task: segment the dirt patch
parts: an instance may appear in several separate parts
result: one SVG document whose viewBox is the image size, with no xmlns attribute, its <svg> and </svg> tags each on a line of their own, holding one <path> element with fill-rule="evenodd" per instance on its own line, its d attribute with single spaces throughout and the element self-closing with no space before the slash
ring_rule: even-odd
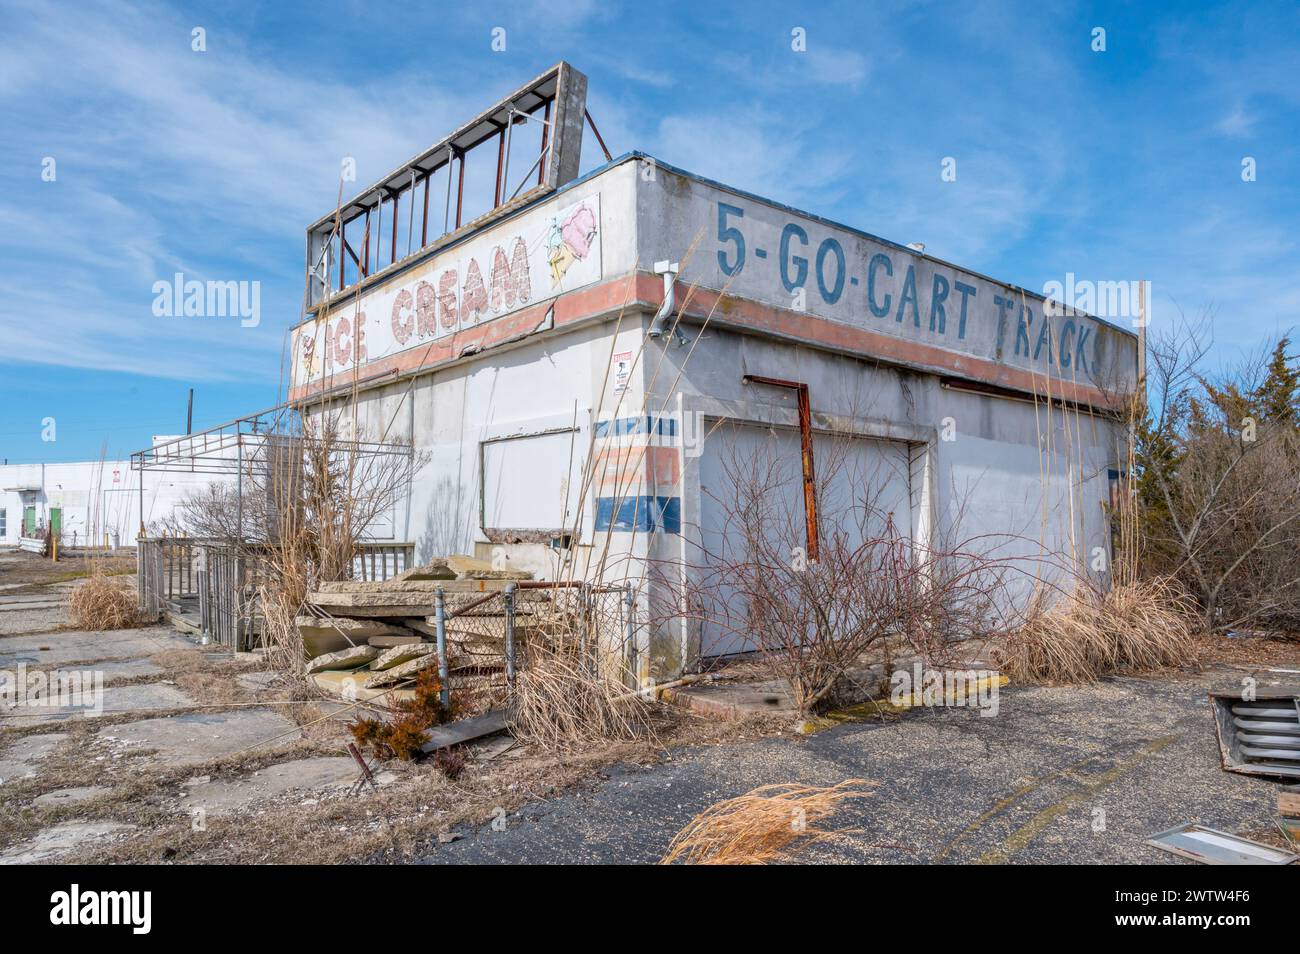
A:
<svg viewBox="0 0 1300 954">
<path fill-rule="evenodd" d="M 61 557 L 57 562 L 41 556 L 23 551 L 7 552 L 4 570 L 4 580 L 6 584 L 24 584 L 5 591 L 12 594 L 38 591 L 42 587 L 90 577 L 97 566 L 107 576 L 133 575 L 136 571 L 136 558 L 134 552 L 109 556 L 69 555 Z"/>
<path fill-rule="evenodd" d="M 1198 655 L 1204 665 L 1222 664 L 1300 669 L 1300 636 L 1268 633 L 1227 636 L 1218 634 L 1204 635 L 1197 638 Z"/>
</svg>

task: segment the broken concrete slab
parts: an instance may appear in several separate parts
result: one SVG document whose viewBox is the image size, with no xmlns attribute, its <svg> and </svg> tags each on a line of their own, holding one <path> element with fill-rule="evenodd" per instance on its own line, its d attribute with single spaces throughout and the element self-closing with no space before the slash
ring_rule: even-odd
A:
<svg viewBox="0 0 1300 954">
<path fill-rule="evenodd" d="M 0 612 L 6 612 L 25 609 L 47 609 L 62 608 L 67 604 L 60 598 L 52 597 L 10 597 L 0 598 Z"/>
<path fill-rule="evenodd" d="M 445 624 L 449 638 L 473 639 L 483 639 L 499 643 L 504 641 L 504 613 L 479 615 L 451 616 Z M 412 629 L 427 636 L 436 636 L 436 617 L 406 618 L 403 622 Z"/>
<path fill-rule="evenodd" d="M 414 659 L 437 652 L 435 643 L 418 643 L 401 645 L 385 651 L 374 660 L 371 669 L 375 671 L 387 670 Z"/>
<path fill-rule="evenodd" d="M 21 718 L 24 725 L 56 722 L 78 717 L 95 718 L 136 710 L 143 712 L 184 708 L 196 704 L 195 700 L 176 687 L 165 683 L 147 683 L 104 688 L 98 700 L 92 692 L 84 699 L 85 705 L 48 706 L 33 704 L 18 706 L 8 709 L 6 715 Z"/>
<path fill-rule="evenodd" d="M 363 644 L 317 656 L 309 661 L 305 669 L 308 674 L 330 670 L 352 670 L 360 668 L 381 656 L 381 650 L 367 644 Z"/>
<path fill-rule="evenodd" d="M 509 735 L 496 735 L 482 738 L 469 744 L 472 759 L 478 763 L 485 763 L 493 760 L 514 748 L 518 743 L 516 739 Z"/>
<path fill-rule="evenodd" d="M 111 711 L 121 712 L 123 710 L 176 709 L 196 705 L 197 701 L 176 686 L 165 683 L 143 683 L 117 687 L 107 687 L 104 692 L 106 714 Z"/>
<path fill-rule="evenodd" d="M 30 840 L 0 853 L 0 864 L 32 864 L 46 862 L 66 855 L 78 849 L 87 848 L 112 836 L 134 830 L 135 826 L 115 821 L 64 822 L 42 831 Z"/>
<path fill-rule="evenodd" d="M 124 679 L 158 675 L 164 672 L 163 668 L 145 658 L 138 658 L 96 663 L 93 668 L 102 673 L 105 680 L 114 679 Z"/>
<path fill-rule="evenodd" d="M 431 605 L 437 590 L 442 589 L 450 603 L 453 596 L 502 592 L 511 584 L 520 581 L 507 579 L 459 579 L 442 581 L 411 581 L 396 583 L 391 581 L 382 583 L 356 582 L 323 583 L 308 595 L 309 601 L 318 605 L 348 607 L 397 604 L 403 601 L 416 605 Z M 426 612 L 407 614 L 414 616 L 430 615 Z"/>
<path fill-rule="evenodd" d="M 362 620 L 347 618 L 326 619 L 309 616 L 297 616 L 295 623 L 303 640 L 305 653 L 310 658 L 346 649 L 354 646 L 365 645 L 370 637 L 385 635 L 411 635 L 409 630 L 374 620 Z"/>
<path fill-rule="evenodd" d="M 424 565 L 410 568 L 384 582 L 391 583 L 401 583 L 415 581 L 446 580 L 456 580 L 457 571 L 449 566 L 446 558 L 436 558 Z"/>
<path fill-rule="evenodd" d="M 701 714 L 728 721 L 738 721 L 756 715 L 794 715 L 798 711 L 787 683 L 783 680 L 773 679 L 750 682 L 714 681 L 706 680 L 679 686 L 659 688 L 656 692 L 663 701 L 691 709 Z"/>
<path fill-rule="evenodd" d="M 124 752 L 134 748 L 153 751 L 155 758 L 172 766 L 197 765 L 257 746 L 265 751 L 292 744 L 301 736 L 297 724 L 270 710 L 258 708 L 226 712 L 200 713 L 156 718 L 106 727 L 97 732 L 95 738 L 113 744 L 115 749 Z"/>
<path fill-rule="evenodd" d="M 271 670 L 255 672 L 243 673 L 236 676 L 236 682 L 243 688 L 249 691 L 256 692 L 270 688 L 279 677 L 279 673 Z"/>
<path fill-rule="evenodd" d="M 342 616 L 355 616 L 357 610 L 406 606 L 418 607 L 417 611 L 404 614 L 410 616 L 424 616 L 432 613 L 435 599 L 434 591 L 386 591 L 376 590 L 337 592 L 321 591 L 310 593 L 309 598 L 316 606 L 325 607 Z"/>
<path fill-rule="evenodd" d="M 413 678 L 421 671 L 438 665 L 438 658 L 436 653 L 431 653 L 408 661 L 389 669 L 373 673 L 366 681 L 365 688 L 380 688 Z"/>
<path fill-rule="evenodd" d="M 7 637 L 0 642 L 0 669 L 13 669 L 23 662 L 29 667 L 63 666 L 95 660 L 114 660 L 146 657 L 165 650 L 180 648 L 193 648 L 194 644 L 166 627 L 152 627 L 145 629 L 131 629 L 108 632 L 68 631 L 29 633 Z"/>
<path fill-rule="evenodd" d="M 498 568 L 488 561 L 461 554 L 454 554 L 446 557 L 435 558 L 423 566 L 412 568 L 384 582 L 385 587 L 391 587 L 401 583 L 437 580 L 473 579 L 488 580 L 533 580 L 533 574 L 529 571 Z"/>
<path fill-rule="evenodd" d="M 65 732 L 24 736 L 5 749 L 0 759 L 0 784 L 19 778 L 30 777 L 36 774 L 35 768 L 39 762 L 45 758 L 61 743 L 70 737 Z"/>
<path fill-rule="evenodd" d="M 358 671 L 325 671 L 311 676 L 316 685 L 323 690 L 349 702 L 368 701 L 383 697 L 384 704 L 390 704 L 400 699 L 414 699 L 414 694 L 411 690 L 399 689 L 368 688 L 365 683 L 371 673 L 368 669 Z"/>
<path fill-rule="evenodd" d="M 111 792 L 111 788 L 100 786 L 86 786 L 61 789 L 42 794 L 33 800 L 34 805 L 42 807 L 54 807 L 79 804 L 98 798 Z"/>
<path fill-rule="evenodd" d="M 337 605 L 321 603 L 320 607 L 336 613 L 347 613 L 350 617 L 373 621 L 379 621 L 430 613 L 433 609 L 433 602 L 423 602 L 357 606 L 353 605 Z"/>
<path fill-rule="evenodd" d="M 367 641 L 369 645 L 381 649 L 390 649 L 399 646 L 412 644 L 416 644 L 426 641 L 419 635 L 413 634 L 409 636 L 378 636 L 370 637 Z"/>
<path fill-rule="evenodd" d="M 458 579 L 533 580 L 533 573 L 529 571 L 495 567 L 492 562 L 462 554 L 454 554 L 446 558 L 446 565 L 456 573 Z"/>
<path fill-rule="evenodd" d="M 275 764 L 240 778 L 187 786 L 188 792 L 181 805 L 189 812 L 200 808 L 209 814 L 220 814 L 243 808 L 260 800 L 293 791 L 314 792 L 349 788 L 359 774 L 358 764 L 351 757 L 315 757 Z"/>
<path fill-rule="evenodd" d="M 66 607 L 51 607 L 33 608 L 19 607 L 7 612 L 0 612 L 0 636 L 7 636 L 56 630 L 67 623 Z"/>
</svg>

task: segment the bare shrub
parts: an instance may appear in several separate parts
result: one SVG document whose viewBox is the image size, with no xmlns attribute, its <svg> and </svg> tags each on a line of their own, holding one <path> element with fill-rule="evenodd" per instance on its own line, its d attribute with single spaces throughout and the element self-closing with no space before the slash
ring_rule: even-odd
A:
<svg viewBox="0 0 1300 954">
<path fill-rule="evenodd" d="M 224 541 L 237 548 L 246 562 L 257 567 L 257 583 L 268 662 L 276 668 L 297 673 L 303 667 L 303 647 L 295 622 L 311 590 L 322 582 L 350 579 L 358 543 L 388 514 L 426 457 L 397 442 L 373 442 L 353 423 L 341 420 L 339 411 L 320 405 L 304 415 L 286 411 L 244 460 L 241 488 L 216 484 L 185 498 L 178 509 L 177 528 L 189 535 Z"/>
<path fill-rule="evenodd" d="M 98 631 L 126 628 L 135 625 L 140 621 L 136 595 L 120 578 L 114 578 L 98 566 L 93 568 L 90 577 L 81 585 L 74 589 L 70 598 L 69 610 L 73 624 L 82 629 Z"/>
<path fill-rule="evenodd" d="M 550 601 L 534 601 L 534 623 L 516 633 L 519 669 L 505 709 L 512 733 L 521 740 L 547 750 L 566 751 L 586 744 L 628 741 L 653 735 L 648 703 L 639 692 L 628 688 L 632 681 L 622 644 L 610 639 L 609 624 L 594 606 L 576 603 L 579 590 L 555 591 Z"/>
<path fill-rule="evenodd" d="M 810 551 L 803 493 L 796 492 L 802 477 L 770 447 L 756 453 L 736 448 L 724 455 L 725 489 L 708 491 L 724 515 L 723 531 L 701 543 L 699 555 L 686 569 L 682 604 L 692 617 L 740 649 L 758 653 L 776 677 L 786 680 L 801 711 L 812 711 L 827 704 L 849 673 L 868 662 L 890 667 L 896 655 L 919 655 L 927 665 L 944 665 L 964 640 L 988 638 L 1005 626 L 1009 609 L 1003 597 L 1003 581 L 1013 565 L 992 555 L 1005 540 L 974 538 L 955 545 L 914 546 L 910 526 L 896 524 L 887 486 L 866 476 L 848 472 L 847 439 L 819 448 L 814 477 L 819 531 L 815 559 Z M 671 582 L 674 567 L 661 575 Z"/>
<path fill-rule="evenodd" d="M 867 797 L 876 784 L 860 779 L 851 779 L 829 787 L 778 784 L 761 786 L 744 795 L 717 803 L 693 818 L 671 842 L 660 864 L 743 865 L 765 864 L 781 859 L 796 841 L 812 844 L 843 837 L 847 832 L 821 830 L 812 826 L 834 812 L 848 799 Z"/>
<path fill-rule="evenodd" d="M 262 495 L 256 492 L 256 484 L 250 480 L 249 492 L 242 495 L 235 482 L 214 482 L 186 492 L 171 515 L 155 523 L 151 529 L 155 534 L 173 536 L 186 536 L 200 539 L 264 541 L 269 537 L 268 522 L 274 513 Z"/>
<path fill-rule="evenodd" d="M 468 763 L 465 745 L 458 745 L 437 749 L 430 758 L 430 762 L 437 771 L 449 780 L 455 781 L 464 771 Z"/>
<path fill-rule="evenodd" d="M 1040 598 L 1025 624 L 1010 634 L 996 653 L 1000 668 L 1014 681 L 1073 685 L 1091 682 L 1104 675 L 1125 672 L 1146 672 L 1194 663 L 1196 658 L 1193 621 L 1196 615 L 1195 603 L 1171 581 L 1160 577 L 1120 583 L 1107 590 L 1081 586 L 1046 609 Z"/>
</svg>

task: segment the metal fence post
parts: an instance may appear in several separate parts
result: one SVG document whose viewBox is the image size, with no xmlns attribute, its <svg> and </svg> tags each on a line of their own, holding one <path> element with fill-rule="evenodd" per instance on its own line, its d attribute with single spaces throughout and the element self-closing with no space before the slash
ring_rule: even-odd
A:
<svg viewBox="0 0 1300 954">
<path fill-rule="evenodd" d="M 164 569 L 164 556 L 163 543 L 158 543 L 154 549 L 151 572 L 152 576 L 153 596 L 151 611 L 156 620 L 161 620 L 163 612 L 162 582 Z"/>
<path fill-rule="evenodd" d="M 629 582 L 626 586 L 625 607 L 625 642 L 624 653 L 634 687 L 638 681 L 637 660 L 637 649 L 635 641 L 635 594 L 633 585 Z"/>
<path fill-rule="evenodd" d="M 516 676 L 515 614 L 515 605 L 517 588 L 517 582 L 508 582 L 505 588 L 503 598 L 505 617 L 505 656 L 507 684 L 513 688 Z"/>
<path fill-rule="evenodd" d="M 448 659 L 447 654 L 445 593 L 441 587 L 436 590 L 435 607 L 436 637 L 436 649 L 438 657 L 438 667 L 441 690 L 440 698 L 444 709 L 448 708 L 450 700 Z"/>
<path fill-rule="evenodd" d="M 580 624 L 579 635 L 579 659 L 584 666 L 587 658 L 588 647 L 591 640 L 591 634 L 592 600 L 590 584 L 584 580 L 579 587 Z"/>
</svg>

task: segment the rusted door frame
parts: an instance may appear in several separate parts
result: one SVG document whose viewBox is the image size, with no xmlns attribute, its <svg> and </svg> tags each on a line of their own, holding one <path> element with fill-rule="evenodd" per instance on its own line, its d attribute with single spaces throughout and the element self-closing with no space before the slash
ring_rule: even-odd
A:
<svg viewBox="0 0 1300 954">
<path fill-rule="evenodd" d="M 796 391 L 800 435 L 806 535 L 806 555 L 809 562 L 816 562 L 819 557 L 819 533 L 815 478 L 815 468 L 809 386 L 804 383 L 757 375 L 745 374 L 742 381 Z"/>
</svg>

